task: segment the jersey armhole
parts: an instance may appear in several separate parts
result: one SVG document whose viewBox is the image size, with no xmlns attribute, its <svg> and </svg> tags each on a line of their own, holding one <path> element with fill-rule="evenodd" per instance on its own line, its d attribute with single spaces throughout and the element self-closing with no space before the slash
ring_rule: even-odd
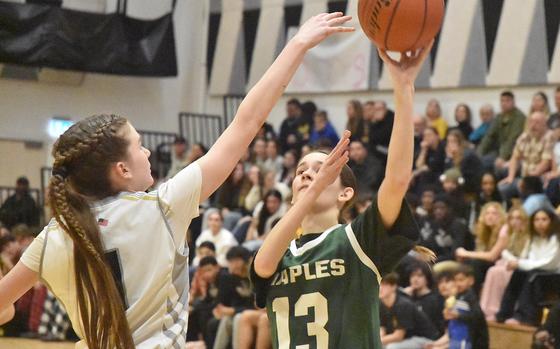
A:
<svg viewBox="0 0 560 349">
<path fill-rule="evenodd" d="M 352 229 L 351 224 L 349 224 L 345 227 L 345 231 L 351 246 L 354 251 L 361 262 L 366 266 L 373 271 L 376 276 L 378 283 L 381 284 L 382 277 L 378 269 L 374 263 L 367 255 L 363 250 L 359 244 Z"/>
</svg>

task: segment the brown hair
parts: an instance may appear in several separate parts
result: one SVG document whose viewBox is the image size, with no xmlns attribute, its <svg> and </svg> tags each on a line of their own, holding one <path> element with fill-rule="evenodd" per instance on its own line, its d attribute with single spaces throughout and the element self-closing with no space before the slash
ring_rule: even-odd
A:
<svg viewBox="0 0 560 349">
<path fill-rule="evenodd" d="M 448 132 L 446 139 L 447 138 L 452 137 L 456 138 L 459 145 L 460 150 L 459 154 L 452 159 L 454 166 L 459 167 L 461 166 L 461 163 L 464 157 L 464 154 L 467 147 L 467 142 L 462 132 L 457 129 L 453 129 Z"/>
<path fill-rule="evenodd" d="M 76 282 L 78 306 L 85 338 L 88 348 L 93 349 L 115 348 L 124 349 L 134 348 L 131 332 L 126 318 L 124 306 L 113 276 L 105 260 L 103 244 L 101 239 L 98 225 L 90 207 L 91 202 L 116 194 L 109 181 L 109 171 L 111 164 L 126 158 L 128 142 L 122 135 L 128 120 L 115 115 L 99 115 L 90 117 L 77 123 L 70 128 L 58 139 L 53 148 L 54 165 L 48 193 L 53 215 L 60 227 L 73 241 L 75 270 L 74 274 Z"/>
<path fill-rule="evenodd" d="M 362 104 L 357 100 L 351 100 L 347 103 L 353 106 L 354 112 L 355 113 L 354 118 L 350 119 L 348 119 L 346 127 L 352 134 L 357 134 L 359 131 L 360 126 L 363 122 L 363 111 Z"/>
<path fill-rule="evenodd" d="M 529 218 L 524 210 L 521 206 L 517 207 L 513 206 L 508 212 L 508 224 L 509 241 L 507 249 L 515 256 L 518 257 L 520 256 L 526 244 L 529 239 Z M 523 223 L 523 227 L 519 230 L 513 230 L 513 227 L 509 224 L 509 220 L 511 219 L 513 215 L 516 211 L 520 213 Z"/>
</svg>

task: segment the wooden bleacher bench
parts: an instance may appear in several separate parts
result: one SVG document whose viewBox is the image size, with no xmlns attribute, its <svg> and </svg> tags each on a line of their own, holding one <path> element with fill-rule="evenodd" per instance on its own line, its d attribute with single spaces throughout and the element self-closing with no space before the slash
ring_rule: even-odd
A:
<svg viewBox="0 0 560 349">
<path fill-rule="evenodd" d="M 488 322 L 489 335 L 490 339 L 490 349 L 530 349 L 533 335 L 536 331 L 536 327 L 520 325 L 507 325 L 502 323 L 492 322 Z"/>
<path fill-rule="evenodd" d="M 0 349 L 74 349 L 76 343 L 68 342 L 46 342 L 38 340 L 22 339 L 18 338 L 14 338 L 0 337 Z"/>
</svg>

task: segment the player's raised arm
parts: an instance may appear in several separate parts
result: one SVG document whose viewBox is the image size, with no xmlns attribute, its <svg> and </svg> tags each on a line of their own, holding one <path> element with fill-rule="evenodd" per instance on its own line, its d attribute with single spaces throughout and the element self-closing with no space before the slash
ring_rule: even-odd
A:
<svg viewBox="0 0 560 349">
<path fill-rule="evenodd" d="M 403 54 L 398 62 L 389 57 L 385 51 L 378 51 L 388 69 L 393 83 L 395 108 L 395 119 L 390 141 L 385 176 L 378 193 L 378 206 L 382 221 L 386 228 L 391 227 L 398 217 L 404 197 L 408 189 L 412 173 L 414 143 L 413 112 L 414 83 L 424 61 L 431 49 L 433 40 L 430 44 L 411 56 Z"/>
<path fill-rule="evenodd" d="M 301 27 L 296 35 L 291 39 L 275 61 L 260 80 L 249 92 L 241 104 L 234 119 L 231 124 L 224 132 L 207 154 L 198 161 L 202 171 L 202 185 L 200 201 L 205 201 L 224 181 L 231 172 L 262 125 L 278 100 L 299 66 L 306 52 L 332 34 L 340 32 L 352 32 L 353 28 L 341 26 L 352 18 L 338 13 L 322 14 L 312 17 Z"/>
</svg>

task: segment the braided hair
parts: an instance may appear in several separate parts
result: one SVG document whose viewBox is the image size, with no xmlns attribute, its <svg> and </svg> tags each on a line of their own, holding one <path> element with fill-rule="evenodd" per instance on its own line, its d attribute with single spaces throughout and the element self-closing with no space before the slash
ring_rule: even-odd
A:
<svg viewBox="0 0 560 349">
<path fill-rule="evenodd" d="M 53 215 L 59 226 L 73 241 L 76 286 L 78 306 L 85 338 L 88 348 L 93 349 L 115 348 L 120 349 L 132 349 L 134 346 L 123 303 L 114 278 L 104 256 L 104 250 L 98 225 L 90 207 L 91 202 L 116 194 L 109 181 L 109 171 L 111 165 L 126 158 L 128 142 L 124 136 L 128 130 L 126 118 L 114 115 L 96 115 L 83 120 L 73 125 L 58 139 L 53 148 L 54 165 L 48 193 Z"/>
</svg>

